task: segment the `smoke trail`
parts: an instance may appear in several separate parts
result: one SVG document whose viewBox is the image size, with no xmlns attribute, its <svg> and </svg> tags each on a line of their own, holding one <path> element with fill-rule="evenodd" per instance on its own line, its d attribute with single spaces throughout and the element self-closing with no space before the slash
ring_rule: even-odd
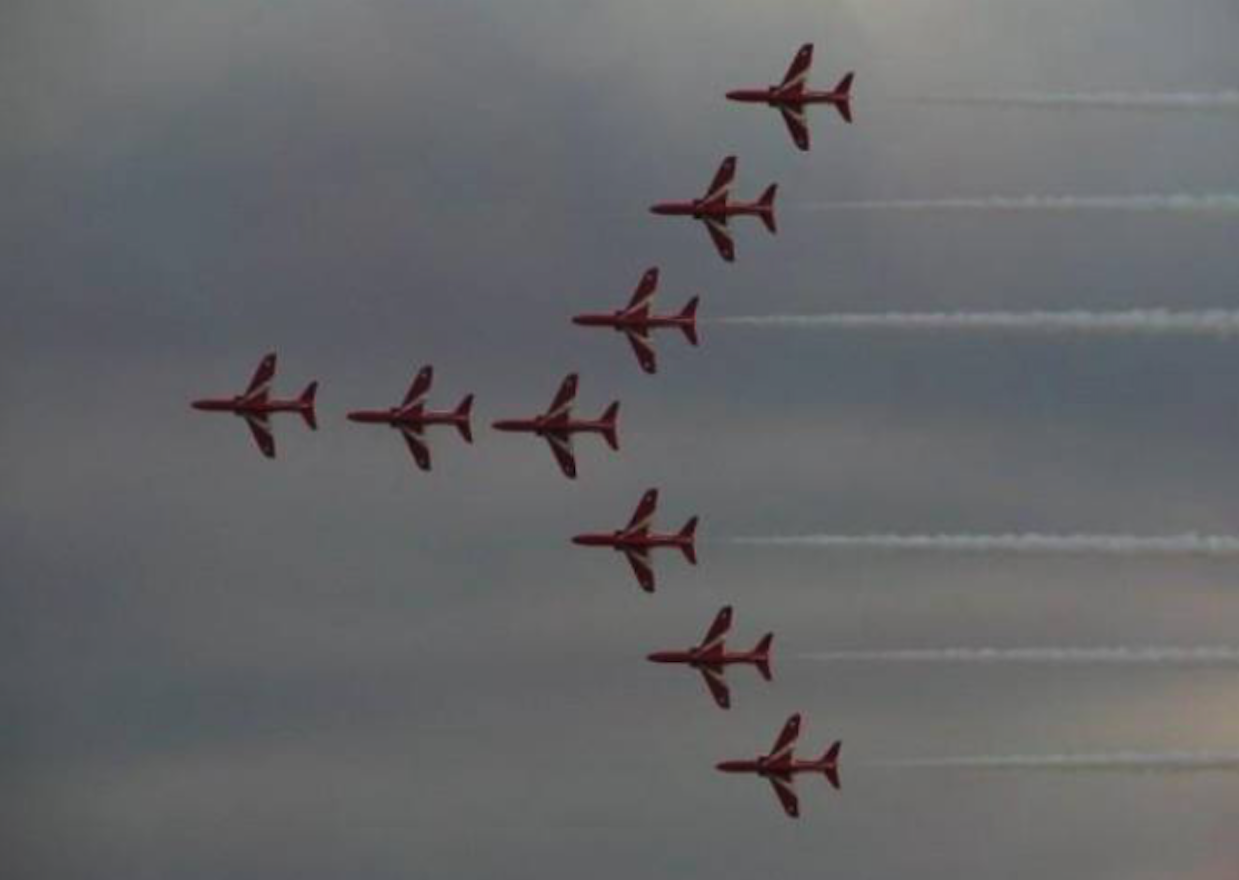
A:
<svg viewBox="0 0 1239 880">
<path fill-rule="evenodd" d="M 1097 196 L 1049 196 L 1035 195 L 1011 197 L 1001 196 L 931 199 L 844 201 L 807 204 L 803 206 L 806 210 L 827 211 L 893 211 L 916 212 L 956 211 L 965 212 L 1123 212 L 1226 215 L 1239 214 L 1239 193 L 1219 193 L 1200 195 L 1179 194 L 1163 195 Z"/>
<path fill-rule="evenodd" d="M 874 766 L 898 768 L 1016 771 L 1098 772 L 1153 773 L 1191 773 L 1218 771 L 1239 772 L 1239 752 L 1162 752 L 1148 753 L 1124 751 L 1098 754 L 1018 755 L 929 758 L 876 762 Z"/>
<path fill-rule="evenodd" d="M 1089 92 L 1067 93 L 1025 93 L 974 95 L 928 95 L 911 99 L 917 103 L 967 106 L 977 105 L 1020 108 L 1172 110 L 1239 110 L 1239 90 L 1225 90 L 1212 92 Z"/>
<path fill-rule="evenodd" d="M 800 654 L 803 659 L 827 662 L 861 662 L 926 664 L 947 663 L 1112 664 L 1209 666 L 1239 664 L 1239 648 L 1221 646 L 1211 647 L 1030 647 L 1023 648 L 957 647 L 926 649 L 874 650 L 848 650 Z"/>
<path fill-rule="evenodd" d="M 1173 311 L 1162 309 L 1098 312 L 1085 311 L 983 312 L 940 312 L 836 313 L 816 315 L 786 315 L 740 316 L 714 319 L 715 323 L 749 327 L 860 330 L 1000 332 L 1173 335 L 1228 337 L 1239 335 L 1239 311 L 1223 310 Z"/>
<path fill-rule="evenodd" d="M 955 535 L 905 535 L 883 534 L 859 535 L 832 535 L 826 534 L 791 536 L 737 537 L 729 540 L 735 545 L 817 548 L 821 549 L 969 553 L 981 554 L 1000 553 L 1012 554 L 1230 557 L 1239 555 L 1239 537 L 1186 534 L 1167 536 L 1006 534 L 998 535 L 963 534 Z"/>
</svg>

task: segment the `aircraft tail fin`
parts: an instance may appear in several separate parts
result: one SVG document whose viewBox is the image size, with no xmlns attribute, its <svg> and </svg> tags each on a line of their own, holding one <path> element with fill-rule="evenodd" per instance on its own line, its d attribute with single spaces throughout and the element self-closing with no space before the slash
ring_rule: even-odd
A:
<svg viewBox="0 0 1239 880">
<path fill-rule="evenodd" d="M 620 406 L 620 402 L 615 400 L 607 409 L 604 413 L 601 418 L 603 425 L 603 435 L 608 445 L 614 450 L 618 451 L 619 447 L 617 418 Z"/>
<path fill-rule="evenodd" d="M 839 99 L 835 106 L 841 116 L 847 123 L 851 123 L 853 120 L 851 108 L 851 90 L 854 79 L 854 72 L 848 72 L 839 82 L 834 90 L 839 97 Z"/>
<path fill-rule="evenodd" d="M 770 664 L 771 660 L 770 654 L 773 638 L 773 633 L 767 633 L 759 642 L 753 650 L 756 668 L 764 679 L 767 681 L 772 681 L 772 672 Z"/>
<path fill-rule="evenodd" d="M 841 748 L 841 741 L 835 741 L 829 748 L 823 756 L 820 762 L 823 766 L 823 772 L 831 786 L 838 791 L 841 787 L 841 783 L 838 768 L 838 761 Z"/>
<path fill-rule="evenodd" d="M 468 443 L 473 443 L 473 438 L 470 420 L 474 398 L 474 394 L 466 394 L 456 409 L 454 415 L 460 420 L 456 422 L 456 426 L 463 439 Z"/>
<path fill-rule="evenodd" d="M 759 215 L 763 223 L 771 234 L 777 233 L 777 227 L 774 206 L 777 190 L 777 184 L 771 184 L 763 193 L 760 198 L 758 204 Z"/>
<path fill-rule="evenodd" d="M 693 297 L 685 306 L 678 316 L 686 322 L 680 325 L 680 328 L 691 345 L 696 346 L 699 344 L 699 340 L 697 330 L 696 318 L 699 302 L 699 297 Z"/>
<path fill-rule="evenodd" d="M 699 520 L 697 516 L 692 516 L 680 531 L 678 537 L 683 541 L 679 546 L 688 562 L 693 565 L 697 565 L 697 557 L 695 547 L 695 536 Z"/>
<path fill-rule="evenodd" d="M 317 421 L 315 407 L 318 385 L 317 381 L 312 381 L 307 386 L 300 396 L 298 402 L 301 407 L 299 411 L 307 425 L 313 430 L 317 430 Z"/>
</svg>

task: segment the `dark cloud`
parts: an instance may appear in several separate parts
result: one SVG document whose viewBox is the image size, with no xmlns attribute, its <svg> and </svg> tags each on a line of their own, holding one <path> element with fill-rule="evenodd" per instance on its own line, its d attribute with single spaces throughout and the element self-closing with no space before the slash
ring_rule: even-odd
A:
<svg viewBox="0 0 1239 880">
<path fill-rule="evenodd" d="M 1229 0 L 1179 8 L 1159 3 L 802 5 L 510 2 L 217 2 L 9 3 L 0 32 L 0 250 L 7 320 L 0 323 L 0 767 L 0 846 L 12 877 L 657 876 L 956 876 L 1223 877 L 1233 861 L 1233 779 L 912 775 L 865 762 L 927 756 L 1232 749 L 1239 736 L 1232 678 L 1225 670 L 831 668 L 794 658 L 798 652 L 947 645 L 1232 644 L 1239 624 L 1235 567 L 1224 561 L 893 556 L 735 547 L 721 540 L 738 534 L 903 532 L 1239 533 L 1235 347 L 1227 341 L 788 333 L 704 324 L 702 349 L 660 336 L 661 375 L 640 375 L 621 341 L 570 326 L 572 312 L 618 305 L 648 265 L 663 267 L 663 306 L 701 294 L 703 315 L 888 311 L 1230 308 L 1236 292 L 1235 220 L 1218 216 L 821 213 L 813 205 L 831 201 L 1239 192 L 1233 115 L 908 105 L 906 95 L 1219 91 L 1239 84 L 1238 19 Z M 773 113 L 726 105 L 725 89 L 777 78 L 795 44 L 818 43 L 818 79 L 857 69 L 856 125 L 816 113 L 812 154 L 795 154 Z M 786 823 L 763 784 L 713 773 L 715 760 L 764 748 L 790 711 L 806 711 L 808 745 L 844 738 L 843 794 L 806 779 L 804 822 Z M 580 483 L 562 481 L 543 443 L 494 435 L 482 423 L 542 407 L 567 371 L 580 369 L 586 413 L 621 397 L 621 454 L 582 442 Z M 647 216 L 650 201 L 695 193 L 729 152 L 740 155 L 739 194 L 780 182 L 780 235 L 740 225 L 736 266 L 719 263 L 700 228 Z M 641 595 L 622 560 L 570 546 L 569 534 L 620 524 L 649 485 L 662 485 L 666 525 L 702 514 L 702 566 L 660 558 L 660 592 Z M 692 642 L 722 603 L 736 604 L 740 642 L 776 631 L 776 682 L 734 675 L 735 710 L 719 714 L 692 676 L 644 663 L 645 652 Z M 238 386 L 269 348 L 281 351 L 280 390 L 321 379 L 321 430 L 280 420 L 276 462 L 261 460 L 240 423 L 189 411 L 189 398 Z M 433 435 L 434 472 L 417 473 L 396 435 L 344 424 L 345 409 L 396 399 L 421 363 L 436 364 L 435 403 L 477 392 L 478 442 Z"/>
</svg>

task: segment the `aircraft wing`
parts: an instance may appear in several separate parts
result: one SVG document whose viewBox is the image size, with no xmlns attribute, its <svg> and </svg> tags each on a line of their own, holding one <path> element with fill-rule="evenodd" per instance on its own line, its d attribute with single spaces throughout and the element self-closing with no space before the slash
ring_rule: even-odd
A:
<svg viewBox="0 0 1239 880">
<path fill-rule="evenodd" d="M 728 156 L 721 163 L 706 193 L 700 200 L 704 203 L 709 204 L 727 201 L 731 185 L 734 180 L 736 168 L 736 156 Z"/>
<path fill-rule="evenodd" d="M 719 668 L 707 666 L 701 666 L 700 670 L 704 682 L 710 694 L 720 709 L 730 709 L 730 690 L 725 680 L 723 670 Z"/>
<path fill-rule="evenodd" d="M 276 457 L 276 447 L 269 420 L 265 414 L 246 414 L 245 420 L 256 444 L 264 456 L 272 459 Z"/>
<path fill-rule="evenodd" d="M 627 328 L 624 333 L 643 371 L 649 374 L 655 374 L 657 370 L 656 354 L 648 333 Z"/>
<path fill-rule="evenodd" d="M 792 818 L 799 818 L 799 803 L 792 778 L 788 776 L 768 776 L 769 781 L 778 800 L 785 813 Z"/>
<path fill-rule="evenodd" d="M 433 379 L 433 367 L 428 365 L 423 367 L 415 377 L 401 405 L 402 409 L 406 409 L 423 404 L 430 390 Z"/>
<path fill-rule="evenodd" d="M 717 251 L 724 261 L 733 262 L 735 258 L 734 242 L 725 222 L 711 217 L 704 217 L 703 223 Z"/>
<path fill-rule="evenodd" d="M 630 564 L 634 574 L 640 586 L 644 591 L 652 593 L 655 589 L 655 579 L 651 561 L 648 552 L 643 549 L 627 549 L 623 552 Z"/>
<path fill-rule="evenodd" d="M 550 406 L 544 415 L 548 417 L 565 417 L 569 414 L 577 392 L 578 380 L 577 374 L 569 374 L 562 382 Z"/>
<path fill-rule="evenodd" d="M 800 732 L 801 716 L 795 713 L 786 722 L 768 756 L 772 759 L 790 758 Z"/>
<path fill-rule="evenodd" d="M 256 369 L 243 396 L 248 402 L 264 398 L 269 394 L 272 381 L 276 371 L 277 358 L 275 353 L 269 353 L 262 360 Z"/>
<path fill-rule="evenodd" d="M 779 110 L 794 143 L 800 151 L 808 151 L 810 147 L 810 135 L 805 107 L 801 105 L 794 106 L 780 105 Z"/>
<path fill-rule="evenodd" d="M 633 313 L 647 307 L 652 299 L 657 287 L 659 278 L 659 271 L 658 267 L 652 267 L 645 272 L 625 309 L 626 313 Z"/>
<path fill-rule="evenodd" d="M 642 533 L 649 529 L 658 504 L 658 489 L 650 489 L 642 497 L 636 509 L 625 530 L 629 534 Z"/>
<path fill-rule="evenodd" d="M 732 606 L 725 606 L 719 611 L 699 646 L 700 650 L 707 650 L 723 647 L 724 638 L 730 629 L 732 623 L 733 611 Z"/>
<path fill-rule="evenodd" d="M 431 467 L 431 458 L 429 448 L 417 431 L 407 427 L 402 427 L 401 432 L 410 453 L 418 467 L 424 471 L 429 471 Z"/>
<path fill-rule="evenodd" d="M 805 87 L 813 58 L 813 44 L 804 44 L 798 51 L 778 88 L 781 93 L 790 93 L 802 91 Z"/>
<path fill-rule="evenodd" d="M 549 446 L 562 472 L 570 479 L 575 479 L 577 475 L 576 462 L 570 434 L 560 433 L 549 433 L 545 435 Z"/>
</svg>

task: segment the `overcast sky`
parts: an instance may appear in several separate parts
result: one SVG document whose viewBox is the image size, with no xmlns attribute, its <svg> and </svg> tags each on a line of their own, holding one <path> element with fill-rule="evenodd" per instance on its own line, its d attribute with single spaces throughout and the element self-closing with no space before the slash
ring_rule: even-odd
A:
<svg viewBox="0 0 1239 880">
<path fill-rule="evenodd" d="M 731 536 L 833 533 L 1239 534 L 1239 342 L 1197 338 L 1049 336 L 757 329 L 708 323 L 709 318 L 770 313 L 1239 307 L 1239 216 L 1156 213 L 827 212 L 833 200 L 1239 193 L 1239 111 L 953 106 L 917 97 L 1239 89 L 1239 9 L 1232 0 L 789 2 L 486 0 L 7 0 L 0 17 L 0 486 L 0 853 L 12 878 L 783 877 L 1228 878 L 1239 860 L 1239 773 L 983 773 L 881 766 L 918 757 L 1239 750 L 1239 683 L 1234 669 L 1035 665 L 828 665 L 801 654 L 886 648 L 1239 645 L 1239 560 L 864 553 L 733 545 Z M 620 557 L 570 546 L 572 533 L 620 526 L 647 487 L 662 487 L 661 527 L 701 514 L 701 566 L 658 557 L 659 592 L 642 595 Z M 777 81 L 803 41 L 817 43 L 814 85 L 856 70 L 855 125 L 813 111 L 813 152 L 797 153 L 773 110 L 727 104 L 725 90 Z M 640 374 L 622 338 L 569 324 L 572 313 L 620 306 L 649 265 L 662 267 L 660 310 L 702 296 L 702 348 L 659 335 L 660 375 Z M 490 420 L 541 410 L 570 370 L 580 371 L 583 414 L 622 399 L 620 454 L 584 437 L 577 483 L 563 480 L 541 441 L 490 432 Z M 739 220 L 736 265 L 723 264 L 694 223 L 649 216 L 650 202 L 699 194 L 726 153 L 739 156 L 738 196 L 780 183 L 778 236 Z M 476 444 L 433 433 L 434 471 L 419 473 L 392 431 L 345 423 L 345 410 L 394 403 L 423 362 L 436 365 L 435 407 L 476 392 Z M 807 755 L 843 738 L 843 792 L 803 778 L 801 821 L 786 821 L 763 782 L 715 773 L 714 762 L 765 750 L 790 712 L 804 711 Z M 275 349 L 281 394 L 320 379 L 320 430 L 277 419 L 278 459 L 264 461 L 234 418 L 190 411 L 190 398 L 238 391 L 263 353 Z M 732 711 L 717 711 L 692 673 L 645 663 L 646 652 L 694 643 L 722 604 L 734 604 L 739 647 L 775 631 L 775 682 L 734 670 Z"/>
</svg>

